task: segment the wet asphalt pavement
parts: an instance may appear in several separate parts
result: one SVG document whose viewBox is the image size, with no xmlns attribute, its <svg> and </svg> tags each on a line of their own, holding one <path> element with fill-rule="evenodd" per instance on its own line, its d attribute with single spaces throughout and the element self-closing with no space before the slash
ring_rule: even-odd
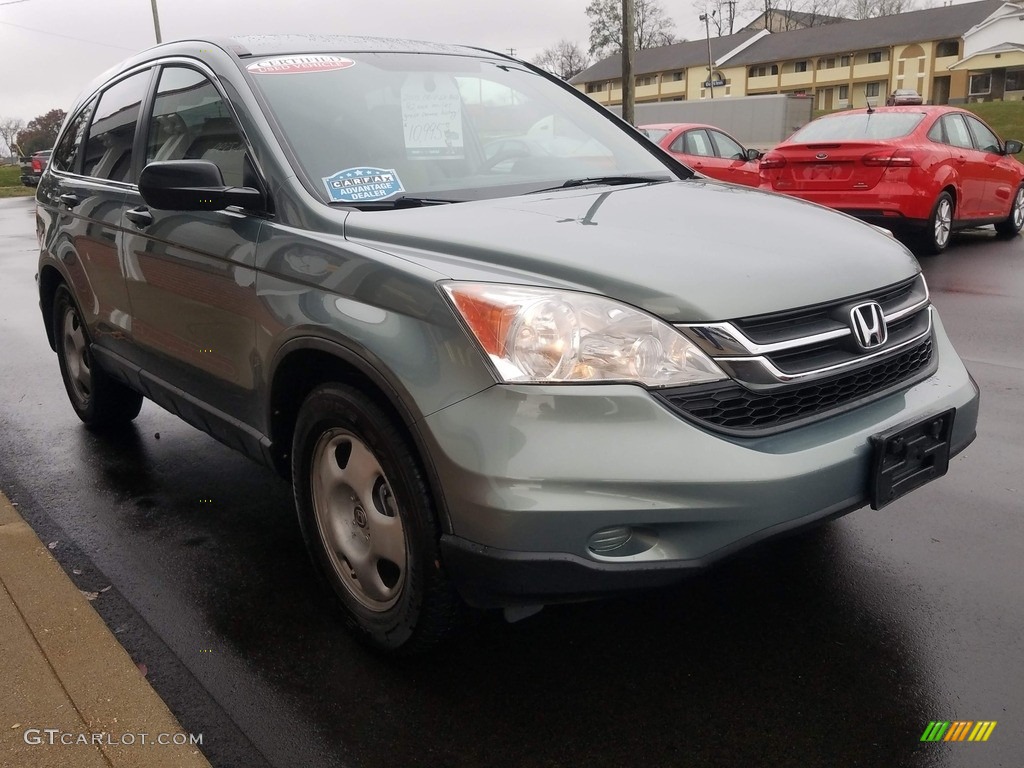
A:
<svg viewBox="0 0 1024 768">
<path fill-rule="evenodd" d="M 84 430 L 67 403 L 55 357 L 46 344 L 34 286 L 36 246 L 29 199 L 0 200 L 0 485 L 83 590 L 113 585 L 93 604 L 188 731 L 204 734 L 203 749 L 214 766 L 366 766 L 611 767 L 654 766 L 1020 766 L 1024 713 L 1024 239 L 998 243 L 989 232 L 960 236 L 945 255 L 923 261 L 933 296 L 953 340 L 983 390 L 979 440 L 951 463 L 949 475 L 880 511 L 864 509 L 803 536 L 767 544 L 671 589 L 581 605 L 553 607 L 514 626 L 490 616 L 448 649 L 428 657 L 394 663 L 381 660 L 349 640 L 307 563 L 286 483 L 148 402 L 131 430 L 116 436 L 96 436 Z M 988 743 L 929 744 L 918 741 L 930 720 L 998 720 Z"/>
</svg>

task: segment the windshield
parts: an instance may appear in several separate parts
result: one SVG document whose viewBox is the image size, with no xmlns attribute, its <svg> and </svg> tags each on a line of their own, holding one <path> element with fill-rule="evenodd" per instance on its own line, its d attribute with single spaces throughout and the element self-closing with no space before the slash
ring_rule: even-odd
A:
<svg viewBox="0 0 1024 768">
<path fill-rule="evenodd" d="M 881 112 L 869 113 L 865 112 L 849 113 L 833 117 L 821 118 L 809 124 L 792 136 L 787 143 L 809 143 L 842 140 L 884 140 L 904 136 L 912 132 L 924 118 L 924 113 L 906 112 Z"/>
<path fill-rule="evenodd" d="M 404 196 L 456 201 L 504 196 L 555 186 L 569 179 L 628 175 L 676 177 L 648 148 L 594 109 L 541 76 L 514 62 L 485 57 L 387 52 L 259 58 L 245 65 L 270 107 L 304 175 L 327 203 L 378 205 Z"/>
</svg>

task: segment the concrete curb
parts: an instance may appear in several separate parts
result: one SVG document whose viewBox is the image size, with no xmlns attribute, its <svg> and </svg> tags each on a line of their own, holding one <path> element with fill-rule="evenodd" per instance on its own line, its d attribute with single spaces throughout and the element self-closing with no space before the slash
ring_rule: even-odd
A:
<svg viewBox="0 0 1024 768">
<path fill-rule="evenodd" d="M 209 768 L 210 764 L 199 750 L 202 735 L 186 733 L 100 618 L 8 500 L 0 493 L 0 677 L 4 682 L 0 690 L 0 763 L 7 768 L 81 767 Z"/>
</svg>

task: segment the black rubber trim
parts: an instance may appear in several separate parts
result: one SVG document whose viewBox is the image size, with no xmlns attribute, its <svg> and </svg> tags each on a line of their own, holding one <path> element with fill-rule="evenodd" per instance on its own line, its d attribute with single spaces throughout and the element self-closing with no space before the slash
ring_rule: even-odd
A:
<svg viewBox="0 0 1024 768">
<path fill-rule="evenodd" d="M 865 497 L 855 501 L 845 500 L 829 508 L 766 528 L 703 557 L 686 560 L 620 563 L 597 561 L 566 553 L 550 552 L 527 552 L 498 549 L 477 544 L 453 535 L 443 535 L 440 542 L 442 558 L 446 571 L 463 599 L 473 607 L 486 609 L 530 605 L 583 601 L 623 591 L 655 588 L 671 585 L 747 548 L 771 539 L 802 531 L 847 514 L 867 505 Z"/>
</svg>

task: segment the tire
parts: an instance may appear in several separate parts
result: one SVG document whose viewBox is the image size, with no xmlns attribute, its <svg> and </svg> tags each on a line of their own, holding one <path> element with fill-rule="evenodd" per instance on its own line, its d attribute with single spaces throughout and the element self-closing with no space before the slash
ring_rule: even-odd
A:
<svg viewBox="0 0 1024 768">
<path fill-rule="evenodd" d="M 319 386 L 307 397 L 300 410 L 293 439 L 292 474 L 295 500 L 302 533 L 316 570 L 338 598 L 347 624 L 359 639 L 375 649 L 394 654 L 411 654 L 426 650 L 450 636 L 460 622 L 464 607 L 440 566 L 438 514 L 417 455 L 393 418 L 362 392 L 346 385 L 330 384 Z"/>
<path fill-rule="evenodd" d="M 91 351 L 92 344 L 80 310 L 66 285 L 60 285 L 55 294 L 53 308 L 53 324 L 55 345 L 62 377 L 71 405 L 80 419 L 90 428 L 112 428 L 130 423 L 140 412 L 143 399 L 141 395 L 115 379 L 95 364 Z"/>
<path fill-rule="evenodd" d="M 952 197 L 949 192 L 943 191 L 936 200 L 929 218 L 926 231 L 919 238 L 919 252 L 923 255 L 932 255 L 941 253 L 947 248 L 952 234 L 952 225 L 955 212 L 955 205 Z"/>
<path fill-rule="evenodd" d="M 1024 184 L 1017 189 L 1008 218 L 995 224 L 995 229 L 998 236 L 1005 238 L 1011 238 L 1017 235 L 1024 226 Z"/>
</svg>

